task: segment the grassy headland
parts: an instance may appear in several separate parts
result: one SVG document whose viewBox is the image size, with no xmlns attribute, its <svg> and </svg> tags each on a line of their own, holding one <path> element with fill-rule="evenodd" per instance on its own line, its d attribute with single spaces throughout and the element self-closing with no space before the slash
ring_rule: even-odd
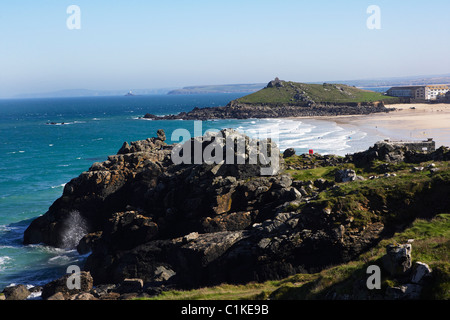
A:
<svg viewBox="0 0 450 320">
<path fill-rule="evenodd" d="M 254 105 L 304 105 L 308 103 L 325 104 L 371 103 L 381 101 L 388 103 L 395 103 L 398 99 L 394 97 L 385 96 L 381 93 L 367 90 L 364 90 L 342 84 L 311 84 L 299 83 L 288 81 L 275 80 L 270 83 L 275 83 L 259 91 L 235 100 L 235 103 L 249 104 Z"/>
<path fill-rule="evenodd" d="M 400 102 L 398 98 L 385 96 L 382 93 L 360 89 L 346 85 L 336 84 L 306 84 L 280 80 L 276 78 L 261 90 L 232 101 L 225 106 L 205 108 L 195 108 L 189 112 L 183 112 L 177 115 L 157 116 L 147 113 L 144 118 L 159 120 L 174 120 L 178 119 L 189 120 L 234 119 L 265 118 L 275 118 L 348 115 L 383 113 L 395 110 L 386 108 L 384 104 L 392 104 Z M 212 87 L 207 90 L 217 90 Z"/>
</svg>

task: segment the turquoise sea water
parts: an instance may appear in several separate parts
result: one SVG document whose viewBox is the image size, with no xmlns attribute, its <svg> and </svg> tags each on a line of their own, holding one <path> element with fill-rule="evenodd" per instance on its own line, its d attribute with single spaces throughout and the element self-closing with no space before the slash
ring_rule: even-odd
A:
<svg viewBox="0 0 450 320">
<path fill-rule="evenodd" d="M 50 99 L 0 100 L 0 290 L 11 284 L 41 285 L 64 274 L 67 266 L 71 264 L 82 264 L 85 258 L 76 252 L 38 245 L 22 246 L 23 232 L 32 220 L 47 211 L 49 207 L 62 193 L 64 184 L 88 169 L 94 162 L 106 160 L 107 156 L 118 152 L 124 141 L 135 141 L 154 136 L 159 128 L 164 129 L 169 140 L 174 129 L 184 128 L 194 133 L 194 121 L 153 121 L 138 119 L 147 112 L 158 115 L 178 113 L 182 111 L 189 111 L 195 107 L 206 107 L 224 105 L 243 94 L 218 94 L 210 95 L 107 97 Z M 357 129 L 342 128 L 330 121 L 314 120 L 250 119 L 246 120 L 226 120 L 201 122 L 202 131 L 209 129 L 236 128 L 251 136 L 265 130 L 277 134 L 280 148 L 294 147 L 299 153 L 311 150 L 322 153 L 345 154 L 365 149 L 380 139 Z M 52 122 L 59 125 L 47 125 Z"/>
</svg>

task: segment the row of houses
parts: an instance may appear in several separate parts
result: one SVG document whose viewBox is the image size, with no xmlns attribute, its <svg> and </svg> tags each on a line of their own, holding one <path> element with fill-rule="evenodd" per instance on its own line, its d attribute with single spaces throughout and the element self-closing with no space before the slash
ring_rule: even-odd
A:
<svg viewBox="0 0 450 320">
<path fill-rule="evenodd" d="M 405 98 L 410 98 L 415 100 L 424 101 L 434 101 L 438 100 L 443 101 L 450 101 L 450 85 L 425 85 L 423 86 L 411 86 L 397 87 L 393 87 L 388 90 L 386 94 L 390 96 Z"/>
</svg>

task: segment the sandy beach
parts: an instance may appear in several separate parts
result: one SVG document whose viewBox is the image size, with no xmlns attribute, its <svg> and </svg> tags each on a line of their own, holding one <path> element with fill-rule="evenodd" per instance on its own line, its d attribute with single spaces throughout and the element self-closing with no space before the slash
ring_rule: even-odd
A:
<svg viewBox="0 0 450 320">
<path fill-rule="evenodd" d="M 398 140 L 424 140 L 428 138 L 433 138 L 436 142 L 436 147 L 443 146 L 450 146 L 450 104 L 398 104 L 394 105 L 387 105 L 388 108 L 394 108 L 397 110 L 387 113 L 379 113 L 367 115 L 357 115 L 315 118 L 316 119 L 331 120 L 344 127 L 356 127 L 370 134 L 375 134 L 382 137 Z"/>
</svg>

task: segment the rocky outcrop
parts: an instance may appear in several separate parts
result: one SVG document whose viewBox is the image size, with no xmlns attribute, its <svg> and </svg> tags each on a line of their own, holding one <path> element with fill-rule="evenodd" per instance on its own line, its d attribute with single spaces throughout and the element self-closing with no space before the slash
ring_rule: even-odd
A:
<svg viewBox="0 0 450 320">
<path fill-rule="evenodd" d="M 399 284 L 394 287 L 386 287 L 385 299 L 392 300 L 416 300 L 421 298 L 423 287 L 431 277 L 432 271 L 427 264 L 420 262 L 416 262 L 413 267 L 411 258 L 412 246 L 410 243 L 399 245 L 400 244 L 388 245 L 386 248 L 386 254 L 383 258 L 383 264 L 385 271 L 395 278 Z"/>
<path fill-rule="evenodd" d="M 397 144 L 386 141 L 380 141 L 365 151 L 346 156 L 347 161 L 351 162 L 358 166 L 362 167 L 370 165 L 375 160 L 382 161 L 388 163 L 397 163 L 401 162 L 412 163 L 417 163 L 431 161 L 450 161 L 450 149 L 443 146 L 432 152 L 418 152 L 409 148 L 403 144 Z M 418 142 L 419 146 L 422 142 Z"/>
<path fill-rule="evenodd" d="M 335 181 L 338 182 L 346 182 L 358 180 L 364 180 L 364 178 L 360 176 L 357 176 L 355 170 L 349 169 L 343 169 L 341 170 L 337 170 L 335 173 Z"/>
<path fill-rule="evenodd" d="M 79 288 L 75 288 L 71 289 L 67 286 L 68 281 L 70 281 L 69 277 L 73 275 L 66 275 L 45 285 L 43 288 L 41 297 L 45 300 L 49 299 L 51 296 L 55 300 L 59 300 L 59 298 L 53 296 L 57 294 L 61 295 L 64 299 L 68 299 L 69 297 L 83 293 L 88 291 L 93 288 L 93 279 L 89 272 L 82 272 L 78 274 L 79 278 Z"/>
<path fill-rule="evenodd" d="M 180 119 L 187 120 L 200 120 L 223 119 L 245 119 L 254 118 L 256 119 L 271 118 L 304 117 L 305 116 L 326 116 L 349 115 L 367 114 L 392 111 L 394 109 L 386 108 L 381 102 L 373 103 L 349 103 L 340 105 L 338 104 L 318 104 L 312 103 L 306 106 L 290 105 L 275 106 L 271 105 L 251 105 L 235 102 L 231 102 L 226 106 L 203 108 L 195 108 L 191 111 L 187 112 L 182 112 L 176 115 L 169 115 L 158 117 L 151 115 L 145 115 L 144 118 L 156 120 L 176 120 Z"/>
<path fill-rule="evenodd" d="M 297 153 L 296 152 L 294 148 L 290 148 L 286 149 L 283 153 L 283 158 L 288 158 L 293 156 Z"/>
<path fill-rule="evenodd" d="M 391 245 L 387 246 L 386 250 L 386 254 L 383 258 L 383 265 L 386 271 L 392 276 L 397 276 L 402 275 L 408 272 L 412 266 L 411 251 L 411 244 L 405 244 L 403 245 Z"/>
<path fill-rule="evenodd" d="M 111 156 L 105 161 L 101 163 L 94 163 L 89 170 L 66 184 L 63 194 L 49 209 L 47 213 L 33 221 L 24 234 L 24 244 L 43 243 L 57 247 L 68 248 L 76 246 L 79 240 L 87 233 L 101 230 L 112 213 L 126 210 L 127 206 L 132 205 L 139 207 L 144 207 L 142 194 L 146 191 L 157 186 L 158 177 L 162 175 L 164 168 L 170 163 L 170 156 L 171 148 L 166 148 L 166 143 L 159 138 L 154 138 L 129 144 L 125 142 L 117 155 Z"/>
<path fill-rule="evenodd" d="M 164 287 L 192 288 L 227 282 L 234 283 L 280 279 L 299 272 L 315 272 L 331 265 L 351 260 L 377 243 L 386 227 L 380 218 L 365 219 L 363 224 L 347 213 L 343 204 L 315 201 L 321 192 L 330 188 L 339 188 L 334 182 L 321 179 L 314 181 L 297 181 L 282 173 L 283 158 L 275 144 L 270 141 L 262 145 L 272 160 L 277 159 L 280 166 L 269 176 L 261 176 L 261 169 L 268 169 L 264 161 L 250 162 L 250 155 L 256 152 L 258 144 L 235 131 L 226 129 L 215 135 L 194 138 L 181 145 L 166 145 L 164 132 L 159 131 L 156 138 L 124 144 L 117 154 L 100 163 L 93 164 L 91 168 L 67 184 L 61 197 L 50 208 L 48 212 L 31 223 L 24 236 L 25 243 L 45 243 L 51 246 L 77 248 L 82 255 L 90 252 L 84 267 L 97 287 L 102 284 L 122 284 L 121 289 L 101 293 L 89 292 L 96 298 L 129 294 L 127 287 L 136 286 L 143 292 L 158 292 Z M 173 155 L 182 151 L 185 160 L 195 160 L 195 154 L 184 154 L 183 146 L 200 147 L 201 151 L 214 149 L 218 155 L 232 148 L 231 156 L 218 163 L 173 163 Z M 331 156 L 308 155 L 297 159 L 329 165 L 342 164 L 345 159 Z M 44 297 L 48 298 L 60 291 L 58 283 L 47 286 Z M 226 137 L 238 137 L 244 141 L 244 148 L 239 150 L 235 138 L 227 141 Z M 244 162 L 237 165 L 238 158 Z M 65 300 L 70 295 L 63 293 Z"/>
<path fill-rule="evenodd" d="M 28 298 L 28 297 L 31 293 L 25 285 L 19 284 L 21 285 L 16 285 L 8 287 L 5 288 L 2 293 L 5 295 L 6 300 L 24 300 Z"/>
</svg>

